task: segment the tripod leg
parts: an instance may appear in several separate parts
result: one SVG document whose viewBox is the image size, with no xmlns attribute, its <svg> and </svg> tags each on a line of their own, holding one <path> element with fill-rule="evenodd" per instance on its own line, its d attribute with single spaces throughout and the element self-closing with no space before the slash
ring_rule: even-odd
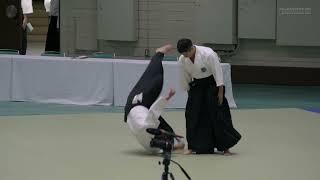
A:
<svg viewBox="0 0 320 180">
<path fill-rule="evenodd" d="M 165 172 L 163 172 L 162 176 L 162 180 L 168 180 L 168 174 Z"/>
<path fill-rule="evenodd" d="M 175 180 L 175 179 L 172 173 L 170 173 L 171 180 Z"/>
</svg>

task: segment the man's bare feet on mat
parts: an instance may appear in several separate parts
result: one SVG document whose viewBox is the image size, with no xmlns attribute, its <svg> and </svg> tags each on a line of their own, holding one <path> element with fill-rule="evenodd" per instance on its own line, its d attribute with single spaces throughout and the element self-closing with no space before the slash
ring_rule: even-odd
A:
<svg viewBox="0 0 320 180">
<path fill-rule="evenodd" d="M 183 154 L 185 155 L 189 155 L 192 154 L 192 150 L 190 149 L 186 149 L 188 150 L 185 150 Z"/>
<path fill-rule="evenodd" d="M 166 44 L 168 45 L 165 45 L 161 47 L 156 49 L 156 52 L 160 52 L 164 54 L 169 53 L 172 49 L 173 51 L 173 46 L 170 44 Z"/>
<path fill-rule="evenodd" d="M 229 150 L 228 148 L 227 150 L 223 151 L 223 155 L 227 156 L 231 156 L 232 154 Z"/>
<path fill-rule="evenodd" d="M 183 150 L 185 146 L 185 144 L 181 142 L 182 143 L 179 143 L 175 144 L 173 150 Z"/>
</svg>

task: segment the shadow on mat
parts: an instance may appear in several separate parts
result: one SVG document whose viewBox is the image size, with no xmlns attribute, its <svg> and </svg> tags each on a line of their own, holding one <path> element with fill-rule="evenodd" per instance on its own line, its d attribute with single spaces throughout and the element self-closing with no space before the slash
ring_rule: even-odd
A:
<svg viewBox="0 0 320 180">
<path fill-rule="evenodd" d="M 154 154 L 146 151 L 142 149 L 133 149 L 129 150 L 125 150 L 121 152 L 128 155 L 136 156 L 151 157 L 162 157 L 162 154 L 161 153 L 157 154 Z M 172 157 L 176 156 L 174 155 L 180 155 L 178 154 L 182 155 L 182 152 L 174 152 L 176 151 L 172 152 Z"/>
<path fill-rule="evenodd" d="M 156 156 L 161 156 L 161 154 L 153 154 L 142 149 L 133 149 L 129 150 L 125 150 L 121 152 L 128 155 L 139 156 L 143 156 L 147 157 Z"/>
</svg>

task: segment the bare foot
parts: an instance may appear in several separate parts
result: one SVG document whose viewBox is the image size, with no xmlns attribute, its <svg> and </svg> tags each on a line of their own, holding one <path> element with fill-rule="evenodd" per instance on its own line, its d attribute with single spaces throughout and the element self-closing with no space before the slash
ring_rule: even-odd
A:
<svg viewBox="0 0 320 180">
<path fill-rule="evenodd" d="M 227 150 L 223 151 L 223 155 L 227 156 L 231 156 L 232 154 L 229 150 L 228 148 Z"/>
<path fill-rule="evenodd" d="M 180 150 L 184 149 L 185 145 L 182 141 L 181 143 L 179 143 L 175 144 L 173 150 Z"/>
<path fill-rule="evenodd" d="M 190 149 L 186 150 L 183 154 L 185 155 L 189 155 L 192 154 L 192 150 Z"/>
<path fill-rule="evenodd" d="M 173 46 L 170 44 L 166 44 L 168 45 L 165 45 L 161 47 L 156 49 L 156 52 L 160 52 L 164 54 L 169 53 L 172 49 L 173 51 Z"/>
</svg>

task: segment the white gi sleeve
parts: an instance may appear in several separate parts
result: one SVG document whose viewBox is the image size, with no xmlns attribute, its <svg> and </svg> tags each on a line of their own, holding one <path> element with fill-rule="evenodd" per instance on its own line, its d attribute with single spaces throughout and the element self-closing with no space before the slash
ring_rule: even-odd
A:
<svg viewBox="0 0 320 180">
<path fill-rule="evenodd" d="M 162 113 L 164 108 L 166 107 L 168 102 L 164 97 L 160 97 L 153 103 L 149 110 L 149 112 L 147 118 L 147 123 L 154 127 L 156 126 L 157 127 L 159 126 L 160 122 L 158 119 Z"/>
<path fill-rule="evenodd" d="M 179 76 L 180 86 L 182 90 L 187 91 L 190 89 L 189 84 L 191 81 L 191 77 L 187 71 L 185 70 L 184 65 L 182 62 L 183 61 L 180 57 L 179 63 L 178 61 Z"/>
<path fill-rule="evenodd" d="M 44 0 L 44 6 L 46 10 L 46 12 L 50 12 L 50 1 L 52 0 Z"/>
<path fill-rule="evenodd" d="M 220 63 L 220 59 L 216 53 L 214 51 L 208 58 L 208 63 L 211 69 L 216 82 L 216 86 L 218 87 L 219 86 L 224 85 L 223 79 L 223 75 L 222 68 Z"/>
<path fill-rule="evenodd" d="M 24 14 L 29 14 L 33 13 L 33 11 L 32 0 L 21 0 L 21 5 L 23 13 Z"/>
</svg>

